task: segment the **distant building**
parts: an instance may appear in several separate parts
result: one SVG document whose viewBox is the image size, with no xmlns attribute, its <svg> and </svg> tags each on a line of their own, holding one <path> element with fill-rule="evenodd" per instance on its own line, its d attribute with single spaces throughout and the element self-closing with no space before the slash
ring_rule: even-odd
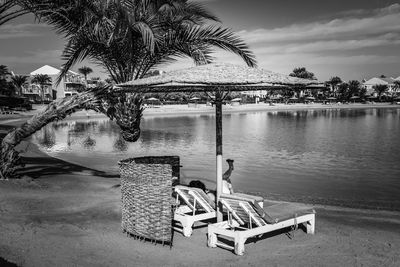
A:
<svg viewBox="0 0 400 267">
<path fill-rule="evenodd" d="M 41 98 L 41 89 L 39 85 L 34 84 L 31 82 L 34 76 L 40 74 L 47 75 L 51 78 L 52 82 L 44 86 L 45 94 L 44 100 L 50 101 L 72 95 L 77 94 L 78 91 L 85 86 L 84 77 L 72 71 L 68 71 L 68 72 L 64 78 L 62 78 L 59 84 L 56 83 L 60 70 L 48 65 L 46 65 L 30 73 L 29 82 L 24 88 L 23 94 L 31 99 L 36 101 Z"/>
<path fill-rule="evenodd" d="M 98 77 L 89 79 L 86 81 L 88 89 L 89 88 L 94 88 L 102 84 L 104 82 Z"/>
<path fill-rule="evenodd" d="M 394 81 L 397 79 L 391 78 L 381 78 L 375 77 L 368 80 L 367 80 L 363 83 L 363 87 L 367 90 L 367 94 L 370 95 L 376 94 L 375 93 L 375 91 L 373 87 L 376 85 L 387 85 L 388 87 L 388 93 L 392 93 L 394 91 L 395 87 Z"/>
</svg>

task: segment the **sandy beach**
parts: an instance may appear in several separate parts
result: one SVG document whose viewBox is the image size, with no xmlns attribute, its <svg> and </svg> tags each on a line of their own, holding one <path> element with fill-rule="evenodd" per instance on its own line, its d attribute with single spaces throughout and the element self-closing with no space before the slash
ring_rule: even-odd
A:
<svg viewBox="0 0 400 267">
<path fill-rule="evenodd" d="M 121 221 L 119 177 L 110 175 L 50 157 L 28 142 L 23 142 L 17 149 L 28 152 L 23 153 L 24 161 L 26 165 L 22 172 L 23 178 L 19 180 L 0 181 L 0 257 L 19 266 L 400 266 L 400 212 L 344 208 L 325 205 L 314 205 L 316 213 L 316 235 L 309 235 L 298 229 L 291 240 L 280 232 L 265 236 L 255 242 L 248 242 L 245 255 L 240 257 L 227 250 L 207 247 L 206 227 L 199 227 L 189 239 L 176 232 L 172 248 L 140 241 L 127 237 L 121 230 Z M 391 104 L 307 105 L 278 105 L 256 104 L 239 106 L 224 106 L 224 112 L 274 111 L 336 108 L 400 108 Z M 186 106 L 165 106 L 146 109 L 144 116 L 169 116 L 191 114 L 213 114 L 214 108 L 206 106 L 191 109 Z M 19 125 L 38 110 L 26 114 L 0 115 L 0 125 Z M 90 112 L 83 111 L 72 115 L 71 119 L 82 116 L 104 116 Z"/>
</svg>

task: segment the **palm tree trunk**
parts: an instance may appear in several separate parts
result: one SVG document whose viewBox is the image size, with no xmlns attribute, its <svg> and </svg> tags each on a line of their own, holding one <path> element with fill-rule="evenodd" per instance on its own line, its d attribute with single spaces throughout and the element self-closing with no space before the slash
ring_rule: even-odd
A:
<svg viewBox="0 0 400 267">
<path fill-rule="evenodd" d="M 78 110 L 85 108 L 90 108 L 98 98 L 98 96 L 91 92 L 91 93 L 86 92 L 70 98 L 66 98 L 50 103 L 45 110 L 37 114 L 31 118 L 20 127 L 12 131 L 5 136 L 1 143 L 0 172 L 0 179 L 12 178 L 19 163 L 19 157 L 18 152 L 13 149 L 24 139 L 39 130 L 44 126 L 53 121 L 64 119 L 68 115 Z"/>
<path fill-rule="evenodd" d="M 90 109 L 107 114 L 107 106 L 104 106 L 104 99 L 108 91 L 106 87 L 95 91 L 86 91 L 73 96 L 57 100 L 49 104 L 45 110 L 37 114 L 31 118 L 20 127 L 12 131 L 5 136 L 1 143 L 0 170 L 0 180 L 15 177 L 15 172 L 20 162 L 19 153 L 14 148 L 23 140 L 42 128 L 50 122 L 64 119 L 66 116 L 83 109 Z"/>
<path fill-rule="evenodd" d="M 14 149 L 20 142 L 51 122 L 64 119 L 66 116 L 83 109 L 88 109 L 103 113 L 111 119 L 116 121 L 121 130 L 121 134 L 124 139 L 129 142 L 133 142 L 137 141 L 140 135 L 140 123 L 143 110 L 142 103 L 142 99 L 140 95 L 131 94 L 129 95 L 125 94 L 113 95 L 110 91 L 111 87 L 106 86 L 94 89 L 96 90 L 85 91 L 71 97 L 67 97 L 55 101 L 49 104 L 45 110 L 32 117 L 20 127 L 12 131 L 5 136 L 0 145 L 1 156 L 0 157 L 0 180 L 16 177 L 17 176 L 15 172 L 20 164 L 20 160 L 19 153 Z"/>
</svg>

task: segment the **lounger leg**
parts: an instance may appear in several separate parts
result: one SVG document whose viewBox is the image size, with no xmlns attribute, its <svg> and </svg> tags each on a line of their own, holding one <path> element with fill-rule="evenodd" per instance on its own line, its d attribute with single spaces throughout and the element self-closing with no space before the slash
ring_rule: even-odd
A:
<svg viewBox="0 0 400 267">
<path fill-rule="evenodd" d="M 234 250 L 235 254 L 239 255 L 243 255 L 244 253 L 244 245 L 246 241 L 246 238 L 236 237 L 234 241 L 235 245 L 234 243 Z"/>
<path fill-rule="evenodd" d="M 182 232 L 185 237 L 189 237 L 191 236 L 193 231 L 192 226 L 193 226 L 193 222 L 186 221 L 186 222 L 182 224 L 183 230 Z"/>
<path fill-rule="evenodd" d="M 213 232 L 209 230 L 211 229 L 208 229 L 208 247 L 214 248 L 217 247 L 217 235 Z"/>
<path fill-rule="evenodd" d="M 307 222 L 306 221 L 306 226 L 307 234 L 314 234 L 315 232 L 315 216 L 314 218 Z"/>
</svg>

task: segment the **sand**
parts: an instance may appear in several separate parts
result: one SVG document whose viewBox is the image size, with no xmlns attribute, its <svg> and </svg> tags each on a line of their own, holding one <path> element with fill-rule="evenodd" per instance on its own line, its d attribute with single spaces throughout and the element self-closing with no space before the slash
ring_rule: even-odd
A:
<svg viewBox="0 0 400 267">
<path fill-rule="evenodd" d="M 24 142 L 18 148 L 24 150 L 29 146 L 28 152 L 23 155 L 26 166 L 23 172 L 23 180 L 0 181 L 0 257 L 19 266 L 400 266 L 400 212 L 368 210 L 316 205 L 316 235 L 309 235 L 298 229 L 294 234 L 294 238 L 290 239 L 283 233 L 278 232 L 246 244 L 245 256 L 237 256 L 228 250 L 207 247 L 206 227 L 199 227 L 190 238 L 183 237 L 180 233 L 175 232 L 172 250 L 166 246 L 152 244 L 127 237 L 121 230 L 121 219 L 119 178 L 50 157 L 37 149 L 34 145 Z M 7 117 L 0 124 L 21 124 L 21 119 Z"/>
</svg>

